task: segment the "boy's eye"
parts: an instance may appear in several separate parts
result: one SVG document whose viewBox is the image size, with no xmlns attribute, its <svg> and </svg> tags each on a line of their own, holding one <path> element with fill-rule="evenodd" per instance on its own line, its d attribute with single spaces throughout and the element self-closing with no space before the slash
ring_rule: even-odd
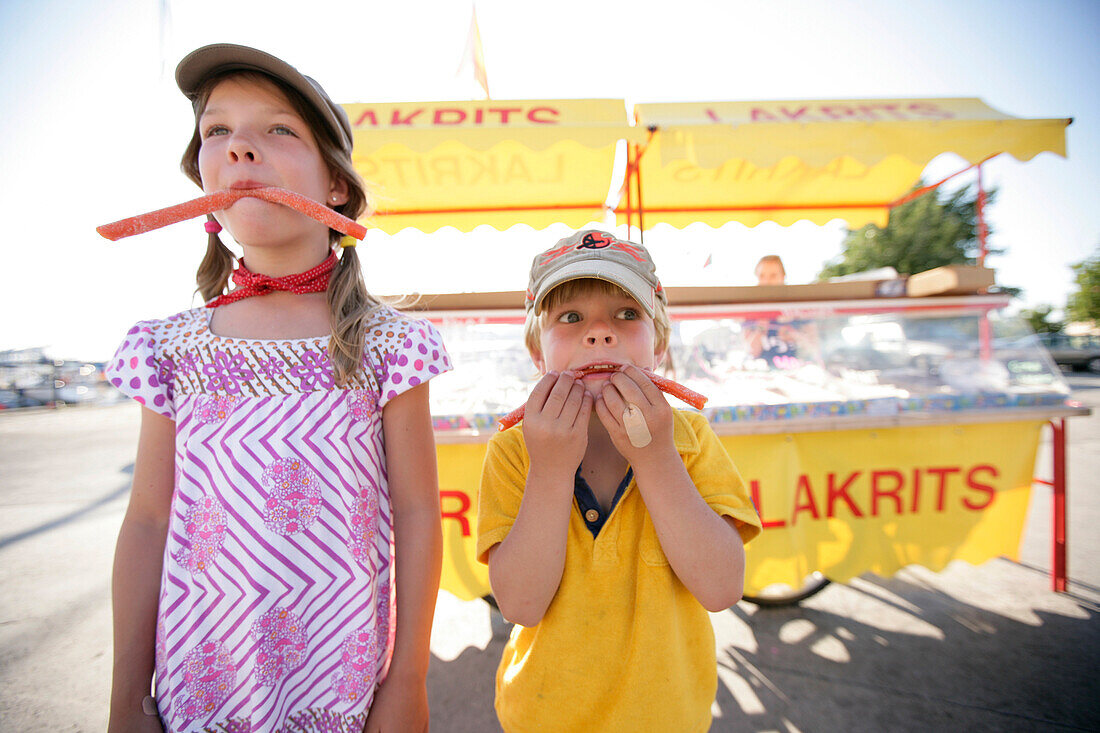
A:
<svg viewBox="0 0 1100 733">
<path fill-rule="evenodd" d="M 618 318 L 625 320 L 637 320 L 640 316 L 637 310 L 631 307 L 627 307 L 622 309 L 616 314 Z"/>
<path fill-rule="evenodd" d="M 569 311 L 560 315 L 557 320 L 561 323 L 578 323 L 581 319 L 580 315 L 574 311 Z"/>
</svg>

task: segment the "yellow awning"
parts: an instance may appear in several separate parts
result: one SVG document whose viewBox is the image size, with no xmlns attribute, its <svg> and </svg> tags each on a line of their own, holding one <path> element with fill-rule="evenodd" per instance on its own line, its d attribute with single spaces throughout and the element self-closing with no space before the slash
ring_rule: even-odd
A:
<svg viewBox="0 0 1100 733">
<path fill-rule="evenodd" d="M 623 99 L 446 102 L 344 105 L 354 128 L 354 164 L 370 188 L 376 212 L 368 223 L 390 234 L 410 226 L 428 232 L 450 225 L 466 232 L 483 223 L 501 229 L 523 222 L 539 229 L 560 222 L 575 227 L 602 219 L 612 180 L 616 144 L 620 140 L 644 140 L 644 131 L 629 127 Z"/>
<path fill-rule="evenodd" d="M 952 152 L 973 164 L 1003 152 L 1025 162 L 1044 150 L 1065 156 L 1065 119 L 1019 119 L 997 111 L 977 98 L 948 99 L 848 100 L 642 104 L 636 106 L 638 125 L 656 130 L 639 163 L 645 229 L 662 222 L 681 227 L 696 221 L 718 226 L 733 220 L 752 226 L 767 220 L 787 225 L 802 219 L 821 224 L 839 217 L 854 229 L 867 223 L 886 224 L 890 204 L 910 190 L 928 162 L 941 153 Z M 619 223 L 626 223 L 626 202 L 619 206 Z"/>
</svg>

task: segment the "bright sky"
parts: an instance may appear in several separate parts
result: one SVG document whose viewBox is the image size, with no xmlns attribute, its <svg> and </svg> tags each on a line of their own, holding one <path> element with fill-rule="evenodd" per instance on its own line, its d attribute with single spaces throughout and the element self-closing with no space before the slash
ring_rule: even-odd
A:
<svg viewBox="0 0 1100 733">
<path fill-rule="evenodd" d="M 241 2 L 236 0 L 5 0 L 0 3 L 0 216 L 6 227 L 0 294 L 0 349 L 48 345 L 55 357 L 107 359 L 132 322 L 189 308 L 205 237 L 197 220 L 113 244 L 96 235 L 94 226 L 192 198 L 199 192 L 177 169 L 192 127 L 190 108 L 171 79 L 175 65 L 188 51 L 210 42 L 238 42 L 271 51 L 320 81 L 338 102 L 434 101 L 477 97 L 471 78 L 455 78 L 467 37 L 471 5 L 459 0 Z M 988 217 L 995 232 L 989 243 L 1008 252 L 990 260 L 1000 283 L 1025 287 L 1024 306 L 1048 303 L 1061 307 L 1072 287 L 1071 264 L 1089 256 L 1100 244 L 1100 4 L 1092 0 L 907 1 L 787 0 L 756 2 L 559 0 L 552 4 L 504 0 L 479 0 L 477 6 L 491 90 L 495 99 L 612 97 L 632 101 L 741 100 L 977 96 L 1001 111 L 1020 117 L 1074 117 L 1067 132 L 1069 160 L 1045 153 L 1024 165 L 1005 155 L 986 165 L 985 181 L 1002 190 Z M 567 231 L 516 229 L 372 237 L 364 253 L 370 290 L 377 293 L 523 289 L 531 257 Z M 840 248 L 843 225 L 817 227 L 804 222 L 789 228 L 694 225 L 682 231 L 660 226 L 646 236 L 665 284 L 751 284 L 753 263 L 764 253 L 780 253 L 792 282 L 808 282 Z M 925 173 L 932 180 L 963 167 L 957 158 L 941 155 Z"/>
</svg>

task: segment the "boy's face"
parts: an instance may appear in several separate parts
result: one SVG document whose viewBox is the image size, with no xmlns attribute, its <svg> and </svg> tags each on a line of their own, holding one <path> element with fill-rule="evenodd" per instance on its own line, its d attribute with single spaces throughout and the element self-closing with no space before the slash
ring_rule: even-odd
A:
<svg viewBox="0 0 1100 733">
<path fill-rule="evenodd" d="M 587 290 L 552 307 L 545 307 L 541 317 L 540 351 L 531 355 L 540 372 L 571 370 L 601 364 L 629 364 L 652 370 L 657 362 L 655 329 L 653 321 L 633 298 L 622 292 L 612 294 L 595 290 Z M 610 373 L 587 375 L 584 380 L 591 395 L 596 396 Z"/>
</svg>

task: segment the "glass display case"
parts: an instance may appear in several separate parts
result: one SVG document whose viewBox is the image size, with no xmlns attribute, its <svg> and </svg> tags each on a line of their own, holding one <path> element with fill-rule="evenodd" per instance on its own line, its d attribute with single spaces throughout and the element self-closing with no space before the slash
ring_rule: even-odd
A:
<svg viewBox="0 0 1100 733">
<path fill-rule="evenodd" d="M 1004 314 L 1005 296 L 967 296 L 934 299 L 891 299 L 806 303 L 728 304 L 672 307 L 673 329 L 667 375 L 710 398 L 703 411 L 714 424 L 869 415 L 873 416 L 1050 406 L 1064 403 L 1070 391 L 1053 361 L 1023 320 Z M 432 389 L 433 413 L 437 430 L 492 430 L 498 417 L 524 402 L 538 377 L 523 344 L 522 311 L 431 312 L 442 331 L 456 370 Z"/>
<path fill-rule="evenodd" d="M 771 302 L 723 302 L 736 289 L 712 288 L 706 298 L 674 297 L 668 376 L 709 398 L 703 411 L 731 456 L 760 516 L 765 530 L 747 547 L 746 595 L 785 602 L 802 597 L 830 579 L 843 581 L 869 571 L 886 577 L 912 563 L 937 571 L 955 559 L 978 564 L 994 557 L 1015 557 L 1028 509 L 1040 431 L 1047 424 L 1055 425 L 1055 445 L 1065 445 L 1057 421 L 1087 411 L 1067 401 L 1070 391 L 1059 370 L 1025 322 L 1005 313 L 1007 295 L 980 295 Z M 429 297 L 424 314 L 440 328 L 456 369 L 431 383 L 444 526 L 443 588 L 466 600 L 489 593 L 486 568 L 475 560 L 477 490 L 487 442 L 501 416 L 524 404 L 538 377 L 523 341 L 522 292 Z M 1054 479 L 1056 496 L 1065 489 L 1056 446 Z"/>
</svg>

